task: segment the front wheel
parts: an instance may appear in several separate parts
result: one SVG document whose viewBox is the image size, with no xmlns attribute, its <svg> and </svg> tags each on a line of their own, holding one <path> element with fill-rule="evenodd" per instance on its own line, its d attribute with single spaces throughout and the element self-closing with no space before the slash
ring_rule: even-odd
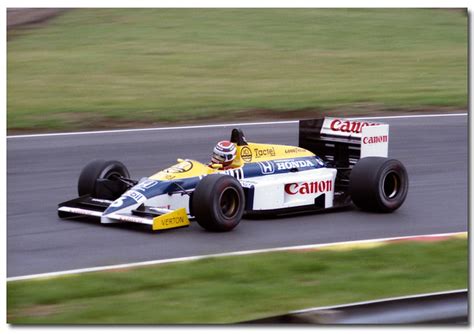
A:
<svg viewBox="0 0 474 334">
<path fill-rule="evenodd" d="M 244 203 L 245 199 L 243 190 L 239 182 L 231 176 L 219 174 L 213 174 L 207 176 L 199 182 L 192 196 L 191 201 L 192 210 L 195 217 L 200 226 L 207 230 L 217 232 L 223 232 L 230 231 L 238 225 L 242 217 L 244 210 Z"/>
<path fill-rule="evenodd" d="M 359 208 L 363 210 L 378 212 L 391 212 L 399 208 L 403 203 L 407 195 L 408 189 L 408 177 L 406 169 L 400 161 L 381 157 L 367 157 L 359 160 L 353 168 L 350 176 L 349 193 L 354 204 Z"/>
<path fill-rule="evenodd" d="M 93 160 L 83 168 L 79 177 L 78 184 L 78 192 L 79 196 L 90 195 L 95 198 L 114 200 L 121 196 L 127 189 L 127 185 L 119 180 L 120 177 L 126 178 L 130 178 L 128 170 L 121 162 L 117 161 Z"/>
</svg>

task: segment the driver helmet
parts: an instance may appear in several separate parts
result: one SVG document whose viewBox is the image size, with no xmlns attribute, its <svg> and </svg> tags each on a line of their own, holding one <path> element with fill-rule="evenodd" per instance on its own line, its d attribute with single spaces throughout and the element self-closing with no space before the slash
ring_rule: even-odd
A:
<svg viewBox="0 0 474 334">
<path fill-rule="evenodd" d="M 221 164 L 225 167 L 231 165 L 236 156 L 236 145 L 229 141 L 219 141 L 214 148 L 212 157 L 210 162 L 217 164 Z"/>
</svg>

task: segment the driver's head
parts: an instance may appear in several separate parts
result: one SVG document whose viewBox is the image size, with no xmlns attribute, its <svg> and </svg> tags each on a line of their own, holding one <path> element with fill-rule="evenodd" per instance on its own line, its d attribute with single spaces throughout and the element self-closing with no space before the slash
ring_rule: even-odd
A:
<svg viewBox="0 0 474 334">
<path fill-rule="evenodd" d="M 213 153 L 211 160 L 211 162 L 217 164 L 221 164 L 225 167 L 231 165 L 236 155 L 236 148 L 235 144 L 229 141 L 219 141 L 214 148 Z"/>
</svg>

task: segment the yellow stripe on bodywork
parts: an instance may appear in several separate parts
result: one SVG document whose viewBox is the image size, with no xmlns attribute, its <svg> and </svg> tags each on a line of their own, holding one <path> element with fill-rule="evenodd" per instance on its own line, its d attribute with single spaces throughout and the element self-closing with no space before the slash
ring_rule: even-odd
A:
<svg viewBox="0 0 474 334">
<path fill-rule="evenodd" d="M 262 162 L 271 160 L 297 158 L 314 156 L 313 153 L 305 149 L 293 146 L 265 144 L 249 143 L 246 145 L 237 147 L 236 157 L 230 168 L 240 168 L 246 163 Z M 219 171 L 197 161 L 188 159 L 184 160 L 178 158 L 178 163 L 170 167 L 151 176 L 150 179 L 165 181 L 201 176 L 218 172 Z"/>
<path fill-rule="evenodd" d="M 195 177 L 208 174 L 214 173 L 217 171 L 197 161 L 188 159 L 184 160 L 179 159 L 180 162 L 170 167 L 151 176 L 150 179 L 158 180 L 163 181 L 186 178 Z"/>
<path fill-rule="evenodd" d="M 313 156 L 313 153 L 305 149 L 293 146 L 281 145 L 264 144 L 252 143 L 248 143 L 248 145 L 240 146 L 238 148 L 237 154 L 240 159 L 244 163 L 259 162 L 271 160 L 295 158 Z"/>
<path fill-rule="evenodd" d="M 153 230 L 160 230 L 173 228 L 185 226 L 189 226 L 190 224 L 189 220 L 187 216 L 185 208 L 181 208 L 176 210 L 169 213 L 164 214 L 153 219 Z"/>
</svg>

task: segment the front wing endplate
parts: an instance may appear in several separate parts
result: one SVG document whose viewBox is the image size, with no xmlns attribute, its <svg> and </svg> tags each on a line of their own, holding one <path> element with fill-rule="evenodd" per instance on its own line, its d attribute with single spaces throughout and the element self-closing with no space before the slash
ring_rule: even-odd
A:
<svg viewBox="0 0 474 334">
<path fill-rule="evenodd" d="M 181 208 L 174 211 L 153 218 L 152 230 L 160 230 L 174 228 L 178 227 L 189 226 L 190 224 L 185 208 Z"/>
</svg>

